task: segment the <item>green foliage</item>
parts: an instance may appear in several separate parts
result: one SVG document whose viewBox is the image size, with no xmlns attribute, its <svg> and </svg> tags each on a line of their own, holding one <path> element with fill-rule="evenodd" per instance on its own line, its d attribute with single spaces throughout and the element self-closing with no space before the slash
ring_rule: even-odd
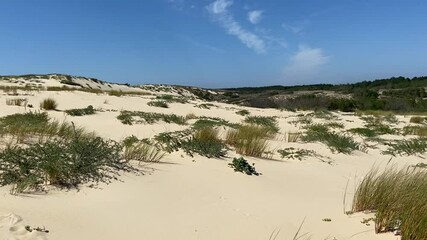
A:
<svg viewBox="0 0 427 240">
<path fill-rule="evenodd" d="M 369 128 L 351 128 L 353 129 L 349 129 L 348 132 L 360 135 L 366 137 L 376 137 L 378 135 L 377 132 Z"/>
<path fill-rule="evenodd" d="M 209 109 L 214 106 L 216 105 L 208 103 L 205 103 L 196 105 L 194 106 L 201 109 Z"/>
<path fill-rule="evenodd" d="M 48 99 L 44 99 L 40 104 L 40 108 L 46 110 L 56 110 L 58 106 L 57 101 L 52 98 L 46 98 Z"/>
<path fill-rule="evenodd" d="M 276 151 L 281 155 L 282 158 L 293 159 L 297 159 L 301 161 L 305 158 L 307 157 L 314 156 L 318 156 L 316 152 L 312 150 L 300 149 L 296 149 L 292 147 L 288 147 L 290 148 L 281 149 Z"/>
<path fill-rule="evenodd" d="M 247 116 L 244 121 L 249 124 L 254 124 L 259 125 L 264 127 L 271 133 L 276 133 L 280 130 L 278 126 L 278 123 L 275 117 L 254 116 L 253 116 Z"/>
<path fill-rule="evenodd" d="M 163 121 L 167 123 L 174 123 L 180 125 L 184 125 L 186 124 L 186 120 L 184 117 L 173 114 L 151 113 L 149 112 L 131 111 L 122 111 L 118 117 L 116 118 L 119 120 L 124 124 L 130 125 L 135 124 L 153 124 L 159 121 Z M 134 118 L 137 117 L 137 119 Z"/>
<path fill-rule="evenodd" d="M 422 137 L 427 137 L 427 126 L 405 126 L 403 129 L 403 134 L 406 135 L 416 135 Z"/>
<path fill-rule="evenodd" d="M 235 113 L 242 116 L 244 116 L 251 114 L 250 113 L 248 110 L 244 109 L 242 110 L 240 110 Z"/>
<path fill-rule="evenodd" d="M 92 105 L 87 106 L 89 107 L 77 109 L 73 109 L 65 110 L 64 113 L 65 111 L 68 115 L 75 116 L 93 115 L 96 112 Z"/>
<path fill-rule="evenodd" d="M 233 163 L 229 163 L 229 166 L 234 169 L 235 172 L 240 172 L 244 173 L 248 175 L 253 175 L 258 176 L 261 174 L 257 172 L 254 166 L 254 164 L 250 165 L 247 161 L 247 160 L 242 157 L 238 158 L 234 158 L 232 162 Z"/>
<path fill-rule="evenodd" d="M 226 137 L 226 143 L 234 147 L 235 147 L 237 153 L 242 155 L 258 157 L 262 157 L 266 151 L 268 146 L 267 140 L 270 136 L 266 128 L 261 126 L 255 125 L 244 125 L 236 130 L 228 130 Z"/>
<path fill-rule="evenodd" d="M 388 145 L 388 149 L 382 152 L 382 154 L 385 154 L 395 156 L 399 155 L 400 156 L 406 155 L 408 156 L 412 155 L 423 154 L 427 152 L 427 139 L 425 138 L 414 138 L 416 139 L 404 140 L 398 140 L 394 142 L 384 144 Z"/>
<path fill-rule="evenodd" d="M 418 124 L 425 123 L 425 122 L 427 118 L 425 117 L 415 116 L 410 118 L 410 123 L 416 123 Z"/>
<path fill-rule="evenodd" d="M 168 102 L 162 101 L 151 101 L 147 103 L 147 105 L 155 107 L 166 108 L 167 108 L 170 106 L 166 103 Z"/>
<path fill-rule="evenodd" d="M 398 133 L 397 132 L 397 130 L 390 127 L 390 124 L 384 124 L 382 118 L 378 117 L 370 116 L 360 118 L 366 122 L 365 127 L 370 129 L 374 131 L 377 135 L 392 134 Z"/>
<path fill-rule="evenodd" d="M 223 119 L 217 118 L 211 118 L 203 117 L 199 119 L 193 124 L 193 128 L 197 130 L 197 129 L 210 128 L 220 126 L 227 126 L 233 128 L 238 128 L 240 125 L 241 124 L 231 123 Z"/>
<path fill-rule="evenodd" d="M 191 130 L 187 129 L 187 130 L 171 132 L 167 132 L 161 133 L 155 136 L 154 139 L 157 142 L 161 145 L 163 150 L 170 153 L 176 151 L 177 151 L 182 147 L 183 143 L 187 141 L 191 138 L 192 134 Z"/>
<path fill-rule="evenodd" d="M 359 144 L 350 136 L 343 133 L 337 133 L 330 131 L 326 125 L 320 124 L 315 124 L 307 126 L 307 132 L 302 136 L 302 140 L 308 142 L 321 142 L 325 144 L 333 151 L 346 154 L 351 154 L 355 150 L 360 150 L 361 148 Z"/>
<path fill-rule="evenodd" d="M 181 147 L 188 155 L 193 156 L 195 152 L 202 156 L 210 158 L 218 158 L 225 157 L 227 152 L 226 146 L 218 137 L 218 130 L 213 128 L 203 128 L 196 131 L 191 138 L 187 140 L 182 142 L 182 146 Z"/>
<path fill-rule="evenodd" d="M 397 231 L 401 233 L 402 239 L 422 240 L 427 239 L 427 170 L 419 168 L 408 168 L 397 171 L 390 168 L 381 173 L 374 169 L 370 171 L 363 179 L 359 185 L 355 194 L 353 201 L 352 212 L 367 211 L 376 211 L 375 227 L 376 233 L 391 231 Z"/>
<path fill-rule="evenodd" d="M 189 102 L 188 99 L 180 96 L 176 96 L 167 94 L 163 94 L 165 95 L 157 96 L 156 99 L 162 100 L 168 103 L 180 103 L 184 104 Z"/>
<path fill-rule="evenodd" d="M 69 141 L 62 140 L 50 141 L 40 144 L 34 144 L 27 147 L 16 146 L 7 148 L 0 153 L 0 186 L 14 185 L 12 192 L 19 193 L 32 190 L 42 190 L 43 186 L 47 184 L 70 188 L 71 187 L 76 187 L 80 184 L 90 182 L 108 182 L 114 178 L 120 170 L 129 171 L 132 169 L 121 161 L 121 156 L 122 146 L 118 143 L 110 140 L 106 141 L 98 137 L 93 137 L 89 138 L 77 136 Z"/>
</svg>

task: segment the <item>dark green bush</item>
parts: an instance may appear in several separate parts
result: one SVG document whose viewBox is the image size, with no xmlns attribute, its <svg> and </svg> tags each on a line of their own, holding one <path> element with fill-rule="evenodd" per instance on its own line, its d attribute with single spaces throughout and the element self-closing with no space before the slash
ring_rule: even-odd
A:
<svg viewBox="0 0 427 240">
<path fill-rule="evenodd" d="M 151 101 L 147 103 L 147 105 L 155 107 L 166 108 L 167 108 L 170 106 L 166 103 L 168 102 L 162 101 Z"/>
<path fill-rule="evenodd" d="M 92 115 L 96 112 L 92 105 L 87 106 L 89 107 L 77 109 L 73 109 L 65 110 L 64 113 L 65 111 L 68 115 L 75 116 Z"/>
<path fill-rule="evenodd" d="M 242 116 L 244 116 L 251 114 L 250 113 L 248 110 L 244 109 L 242 110 L 240 110 L 235 113 Z"/>
<path fill-rule="evenodd" d="M 244 173 L 248 175 L 257 175 L 255 176 L 261 175 L 255 169 L 254 164 L 251 165 L 242 157 L 238 158 L 234 158 L 232 162 L 233 163 L 229 163 L 229 166 L 233 168 L 235 172 L 240 172 Z"/>
<path fill-rule="evenodd" d="M 118 117 L 116 118 L 119 120 L 124 124 L 131 125 L 136 123 L 137 124 L 144 123 L 149 124 L 153 124 L 161 120 L 167 123 L 173 123 L 181 125 L 185 125 L 186 121 L 185 117 L 174 115 L 176 114 L 149 113 L 151 112 L 129 111 L 122 111 Z"/>
<path fill-rule="evenodd" d="M 52 98 L 46 98 L 48 99 L 44 99 L 40 104 L 40 108 L 46 110 L 56 110 L 58 105 L 56 101 Z"/>
</svg>

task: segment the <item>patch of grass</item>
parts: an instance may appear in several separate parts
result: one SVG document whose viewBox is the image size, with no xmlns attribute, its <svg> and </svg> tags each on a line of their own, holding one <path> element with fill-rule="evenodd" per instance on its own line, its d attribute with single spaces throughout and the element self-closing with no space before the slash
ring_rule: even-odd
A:
<svg viewBox="0 0 427 240">
<path fill-rule="evenodd" d="M 87 106 L 89 107 L 77 109 L 72 109 L 63 111 L 69 115 L 74 116 L 76 116 L 92 115 L 96 112 L 92 105 Z"/>
<path fill-rule="evenodd" d="M 391 231 L 395 231 L 400 232 L 402 239 L 422 240 L 427 239 L 427 170 L 418 168 L 410 168 L 399 170 L 400 171 L 390 168 L 379 174 L 376 169 L 370 171 L 363 179 L 359 185 L 355 194 L 353 201 L 352 212 L 368 211 L 376 211 L 375 227 L 376 233 Z"/>
<path fill-rule="evenodd" d="M 235 113 L 242 116 L 250 115 L 250 112 L 248 110 L 244 109 L 242 110 L 240 110 Z"/>
<path fill-rule="evenodd" d="M 0 118 L 0 136 L 8 136 L 17 143 L 42 142 L 52 139 L 52 140 L 56 138 L 69 139 L 73 138 L 76 134 L 79 136 L 93 136 L 93 133 L 89 133 L 85 130 L 74 126 L 66 122 L 51 121 L 46 113 L 39 113 L 30 112 L 23 114 L 16 114 L 10 115 Z"/>
<path fill-rule="evenodd" d="M 290 142 L 296 142 L 301 138 L 302 134 L 301 132 L 288 132 L 287 135 L 287 141 Z"/>
<path fill-rule="evenodd" d="M 214 104 L 206 103 L 202 103 L 204 104 L 200 104 L 193 106 L 201 109 L 210 109 L 210 108 L 215 106 Z"/>
<path fill-rule="evenodd" d="M 403 134 L 406 135 L 416 135 L 422 137 L 427 137 L 427 126 L 405 126 L 403 129 Z"/>
<path fill-rule="evenodd" d="M 156 99 L 162 100 L 169 103 L 180 103 L 184 104 L 189 102 L 190 101 L 186 98 L 181 96 L 177 96 L 166 94 L 158 96 L 157 95 Z"/>
<path fill-rule="evenodd" d="M 277 151 L 281 156 L 282 158 L 293 159 L 297 159 L 301 161 L 305 158 L 308 157 L 313 156 L 317 156 L 317 154 L 315 151 L 311 150 L 302 149 L 298 149 L 291 147 L 283 149 L 277 150 Z"/>
<path fill-rule="evenodd" d="M 199 119 L 193 124 L 193 128 L 197 130 L 197 129 L 210 128 L 220 126 L 225 126 L 233 128 L 238 128 L 240 125 L 241 124 L 231 123 L 223 119 L 217 118 L 211 118 L 203 117 Z"/>
<path fill-rule="evenodd" d="M 427 139 L 425 138 L 414 138 L 416 139 L 404 140 L 399 140 L 384 144 L 388 145 L 388 149 L 382 152 L 382 154 L 385 154 L 395 156 L 400 155 L 398 156 L 408 155 L 406 156 L 415 155 L 419 155 L 423 154 L 427 152 Z"/>
<path fill-rule="evenodd" d="M 195 153 L 210 158 L 220 158 L 225 157 L 227 153 L 227 149 L 225 144 L 218 138 L 218 130 L 214 128 L 203 128 L 196 131 L 191 138 L 182 142 L 181 147 L 187 154 L 193 157 Z"/>
<path fill-rule="evenodd" d="M 167 108 L 170 106 L 166 103 L 168 102 L 162 101 L 151 101 L 147 103 L 147 105 L 155 107 L 166 108 Z"/>
<path fill-rule="evenodd" d="M 427 119 L 426 117 L 414 116 L 410 118 L 410 123 L 414 123 L 419 124 L 425 123 L 426 119 Z"/>
<path fill-rule="evenodd" d="M 48 99 L 44 99 L 40 104 L 40 108 L 46 110 L 56 110 L 58 106 L 58 105 L 55 99 L 51 98 L 46 98 Z"/>
<path fill-rule="evenodd" d="M 228 130 L 226 137 L 226 143 L 234 147 L 235 147 L 237 153 L 242 155 L 258 157 L 262 157 L 266 151 L 268 147 L 267 139 L 270 135 L 265 127 L 254 125 L 244 125 L 236 130 Z"/>
<path fill-rule="evenodd" d="M 339 118 L 336 116 L 331 112 L 327 110 L 317 110 L 312 113 L 308 114 L 308 116 L 317 118 L 321 119 L 330 120 L 335 120 Z"/>
<path fill-rule="evenodd" d="M 13 185 L 12 193 L 21 193 L 27 191 L 37 191 L 42 190 L 45 185 L 52 185 L 69 188 L 78 187 L 79 184 L 91 182 L 109 182 L 117 175 L 119 171 L 130 171 L 132 168 L 125 164 L 121 159 L 122 146 L 118 143 L 110 140 L 106 141 L 98 137 L 93 137 L 89 138 L 76 136 L 69 141 L 60 140 L 50 141 L 40 144 L 35 144 L 23 147 L 17 146 L 7 148 L 0 153 L 0 186 Z"/>
<path fill-rule="evenodd" d="M 376 137 L 378 134 L 373 130 L 369 128 L 354 128 L 347 130 L 348 132 L 360 135 L 360 136 L 369 137 Z"/>
<path fill-rule="evenodd" d="M 232 168 L 233 168 L 235 172 L 240 172 L 244 173 L 248 175 L 253 175 L 258 176 L 261 174 L 257 172 L 254 166 L 254 164 L 250 165 L 247 161 L 247 160 L 242 157 L 239 158 L 234 158 L 232 162 L 232 163 L 227 164 Z"/>
<path fill-rule="evenodd" d="M 158 147 L 146 141 L 140 140 L 134 136 L 126 138 L 123 142 L 124 152 L 123 158 L 127 161 L 136 161 L 140 163 L 143 162 L 158 162 L 164 157 L 166 153 L 164 152 Z"/>
<path fill-rule="evenodd" d="M 355 141 L 352 137 L 343 133 L 337 133 L 330 131 L 326 125 L 320 124 L 314 124 L 307 126 L 307 132 L 302 136 L 302 140 L 308 142 L 321 142 L 325 144 L 333 151 L 346 154 L 351 154 L 355 150 L 361 150 L 360 144 Z"/>
<path fill-rule="evenodd" d="M 192 130 L 188 129 L 187 130 L 171 132 L 167 132 L 161 133 L 155 136 L 154 140 L 161 145 L 163 150 L 170 153 L 176 151 L 178 151 L 182 146 L 184 142 L 188 141 L 191 137 L 193 133 Z"/>
<path fill-rule="evenodd" d="M 20 106 L 24 105 L 29 101 L 25 98 L 13 98 L 11 99 L 6 99 L 6 105 Z"/>
<path fill-rule="evenodd" d="M 383 123 L 383 121 L 379 118 L 377 118 L 370 116 L 360 118 L 366 122 L 365 127 L 370 129 L 374 131 L 377 135 L 392 134 L 396 134 L 397 132 L 397 130 L 390 127 L 390 124 L 387 125 Z"/>
<path fill-rule="evenodd" d="M 137 124 L 153 124 L 159 121 L 163 121 L 167 123 L 174 123 L 180 125 L 184 125 L 186 124 L 186 120 L 184 117 L 173 114 L 151 113 L 151 112 L 129 111 L 121 111 L 120 115 L 116 118 L 119 120 L 124 124 L 130 125 Z"/>
<path fill-rule="evenodd" d="M 249 124 L 253 124 L 258 125 L 265 127 L 268 131 L 272 133 L 276 133 L 279 132 L 278 122 L 277 122 L 276 118 L 272 117 L 256 116 L 247 116 L 244 121 Z"/>
</svg>

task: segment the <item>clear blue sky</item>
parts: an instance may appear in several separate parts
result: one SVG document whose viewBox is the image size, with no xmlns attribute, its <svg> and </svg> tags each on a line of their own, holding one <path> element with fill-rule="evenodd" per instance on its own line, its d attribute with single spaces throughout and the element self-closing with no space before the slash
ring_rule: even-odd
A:
<svg viewBox="0 0 427 240">
<path fill-rule="evenodd" d="M 423 0 L 0 0 L 0 75 L 36 73 L 60 73 L 93 77 L 108 81 L 136 84 L 141 83 L 160 83 L 214 87 L 309 84 L 314 83 L 344 83 L 403 75 L 409 77 L 427 75 L 427 1 Z"/>
</svg>

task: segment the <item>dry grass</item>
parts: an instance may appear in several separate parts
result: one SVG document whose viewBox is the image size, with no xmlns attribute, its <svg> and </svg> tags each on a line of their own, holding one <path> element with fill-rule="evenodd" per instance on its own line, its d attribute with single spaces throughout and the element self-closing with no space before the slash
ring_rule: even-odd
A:
<svg viewBox="0 0 427 240">
<path fill-rule="evenodd" d="M 226 137 L 226 143 L 234 147 L 235 147 L 237 153 L 242 155 L 258 157 L 262 157 L 266 151 L 268 147 L 267 138 L 271 137 L 265 127 L 254 125 L 244 125 L 236 130 L 228 130 Z"/>
<path fill-rule="evenodd" d="M 46 110 L 56 110 L 58 106 L 58 104 L 55 99 L 51 98 L 46 98 L 48 99 L 44 99 L 40 104 L 40 108 Z"/>
</svg>

